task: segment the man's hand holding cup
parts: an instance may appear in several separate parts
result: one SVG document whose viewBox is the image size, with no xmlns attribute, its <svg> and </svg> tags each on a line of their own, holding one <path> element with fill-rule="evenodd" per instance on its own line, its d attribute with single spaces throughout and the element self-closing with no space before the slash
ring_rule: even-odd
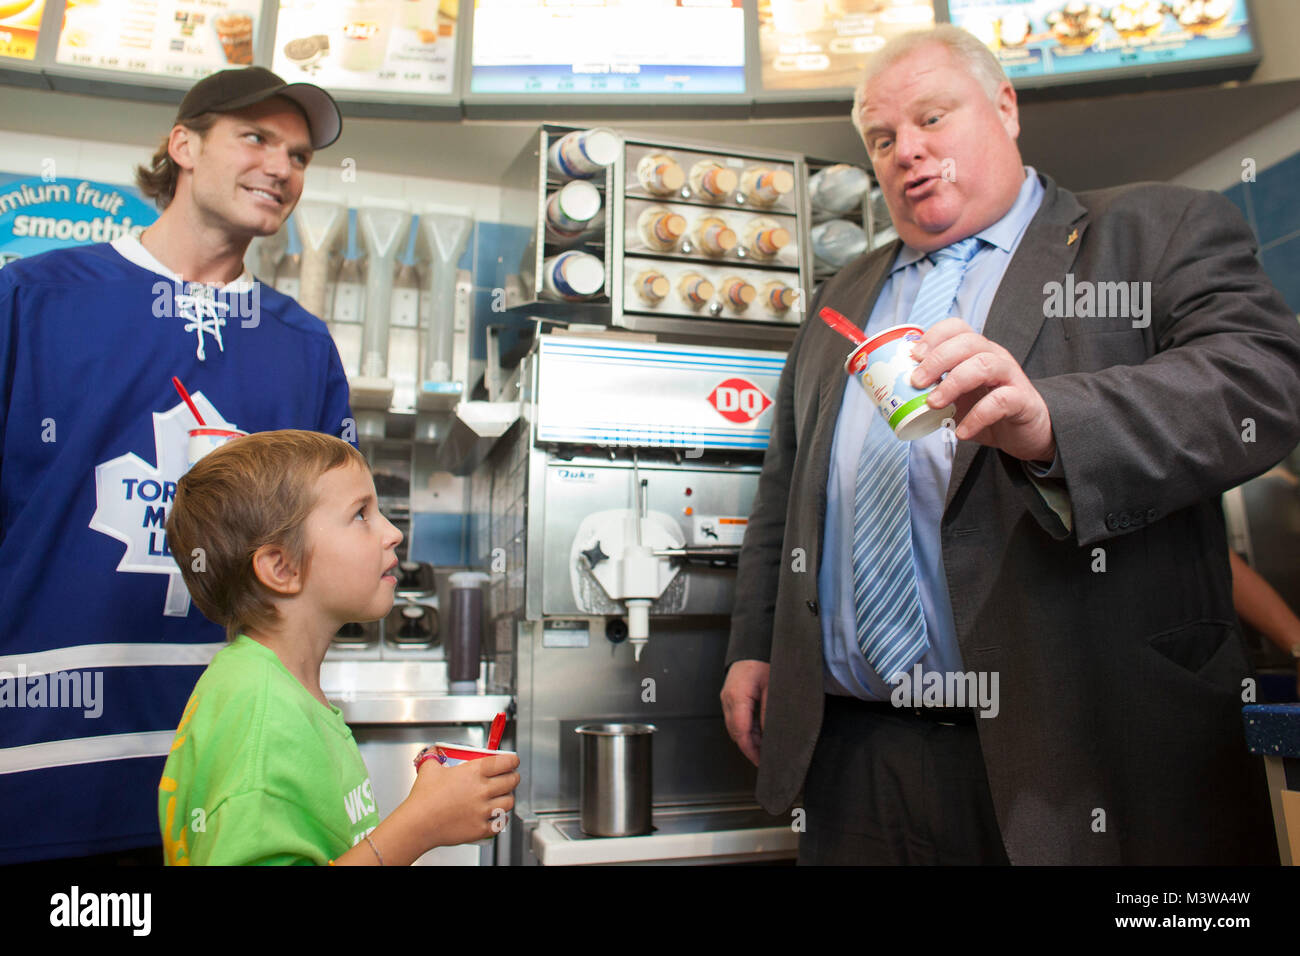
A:
<svg viewBox="0 0 1300 956">
<path fill-rule="evenodd" d="M 910 381 L 918 390 L 938 381 L 927 401 L 933 409 L 955 404 L 956 437 L 995 447 L 1018 459 L 1048 464 L 1055 459 L 1056 448 L 1049 411 L 1042 397 L 1008 350 L 979 334 L 961 319 L 952 317 L 932 325 L 912 351 L 919 364 Z"/>
</svg>

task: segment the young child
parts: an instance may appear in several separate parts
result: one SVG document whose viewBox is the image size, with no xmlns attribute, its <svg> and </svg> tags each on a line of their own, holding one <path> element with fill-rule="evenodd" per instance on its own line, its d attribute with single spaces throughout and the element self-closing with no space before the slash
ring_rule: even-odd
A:
<svg viewBox="0 0 1300 956">
<path fill-rule="evenodd" d="M 179 481 L 167 525 L 168 540 L 195 604 L 208 618 L 226 627 L 228 646 L 219 651 L 199 680 L 181 718 L 159 788 L 159 819 L 167 864 L 296 864 L 407 865 L 431 848 L 489 838 L 513 805 L 518 757 L 502 754 L 449 768 L 424 760 L 408 799 L 381 822 L 376 811 L 369 776 L 351 732 L 319 687 L 320 665 L 335 633 L 344 623 L 380 619 L 393 607 L 399 531 L 379 513 L 374 485 L 364 458 L 347 442 L 316 432 L 283 430 L 242 436 L 206 455 Z"/>
</svg>

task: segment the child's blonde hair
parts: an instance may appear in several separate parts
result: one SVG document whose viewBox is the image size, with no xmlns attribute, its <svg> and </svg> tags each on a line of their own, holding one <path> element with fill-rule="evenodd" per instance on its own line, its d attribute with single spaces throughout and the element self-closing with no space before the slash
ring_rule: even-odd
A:
<svg viewBox="0 0 1300 956">
<path fill-rule="evenodd" d="M 262 545 L 281 546 L 295 567 L 306 573 L 310 555 L 306 554 L 304 523 L 316 504 L 315 483 L 325 472 L 353 463 L 369 471 L 367 461 L 352 445 L 332 436 L 311 431 L 281 430 L 256 433 L 236 438 L 206 455 L 179 480 L 166 526 L 168 544 L 194 602 L 207 618 L 226 627 L 227 641 L 246 629 L 264 629 L 279 619 L 268 588 L 258 580 L 253 567 L 252 557 Z"/>
</svg>

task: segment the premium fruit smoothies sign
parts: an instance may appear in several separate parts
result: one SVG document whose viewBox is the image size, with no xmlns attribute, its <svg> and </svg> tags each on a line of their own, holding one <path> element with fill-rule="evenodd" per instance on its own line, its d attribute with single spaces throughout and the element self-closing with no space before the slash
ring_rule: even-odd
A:
<svg viewBox="0 0 1300 956">
<path fill-rule="evenodd" d="M 5 58 L 25 60 L 34 59 L 45 0 L 0 0 L 0 62 Z"/>
<path fill-rule="evenodd" d="M 157 210 L 133 187 L 79 179 L 54 178 L 52 167 L 44 176 L 24 176 L 0 172 L 0 266 L 15 259 L 65 247 L 112 240 L 123 234 L 137 235 L 157 219 Z"/>
<path fill-rule="evenodd" d="M 744 63 L 744 17 L 741 0 L 642 0 L 633 4 L 616 0 L 476 0 L 473 24 L 471 93 L 497 94 L 597 94 L 601 95 L 692 94 L 743 94 L 745 90 Z"/>
<path fill-rule="evenodd" d="M 56 63 L 140 74 L 171 76 L 192 81 L 224 68 L 252 65 L 260 6 L 259 0 L 67 0 L 56 56 Z"/>
<path fill-rule="evenodd" d="M 449 94 L 453 91 L 458 0 L 281 0 L 277 19 L 272 69 L 289 81 L 310 81 L 331 90 Z"/>
</svg>

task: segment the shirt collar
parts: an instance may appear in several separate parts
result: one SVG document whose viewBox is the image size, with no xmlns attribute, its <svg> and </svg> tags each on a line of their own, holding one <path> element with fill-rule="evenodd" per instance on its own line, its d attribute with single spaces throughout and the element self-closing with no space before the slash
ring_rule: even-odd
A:
<svg viewBox="0 0 1300 956">
<path fill-rule="evenodd" d="M 990 244 L 1006 252 L 1010 253 L 1040 205 L 1043 191 L 1034 168 L 1026 166 L 1025 176 L 1013 205 L 1003 217 L 975 235 Z M 926 257 L 928 255 L 903 243 L 891 269 L 891 274 Z"/>
<path fill-rule="evenodd" d="M 186 284 L 184 279 L 169 269 L 153 256 L 136 237 L 126 233 L 122 233 L 110 242 L 115 251 L 134 264 L 146 270 L 162 276 L 176 284 Z M 236 294 L 252 291 L 254 278 L 246 269 L 237 279 L 222 286 L 217 286 L 221 291 Z"/>
</svg>

